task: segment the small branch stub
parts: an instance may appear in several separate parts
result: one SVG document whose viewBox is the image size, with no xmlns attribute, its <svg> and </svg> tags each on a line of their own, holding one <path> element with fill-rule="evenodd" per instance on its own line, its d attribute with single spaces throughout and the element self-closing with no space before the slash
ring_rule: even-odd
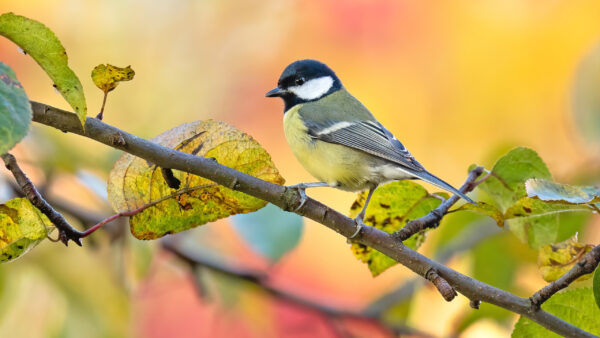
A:
<svg viewBox="0 0 600 338">
<path fill-rule="evenodd" d="M 454 288 L 444 279 L 432 268 L 426 273 L 425 278 L 433 283 L 443 297 L 447 302 L 451 301 L 458 295 Z"/>
</svg>

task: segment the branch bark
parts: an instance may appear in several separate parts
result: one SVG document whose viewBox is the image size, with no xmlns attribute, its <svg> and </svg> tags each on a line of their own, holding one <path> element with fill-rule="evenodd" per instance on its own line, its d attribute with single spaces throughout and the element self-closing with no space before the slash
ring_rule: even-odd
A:
<svg viewBox="0 0 600 338">
<path fill-rule="evenodd" d="M 549 284 L 535 293 L 530 299 L 534 308 L 538 308 L 555 293 L 565 288 L 581 276 L 587 274 L 592 273 L 600 263 L 600 245 L 597 245 L 579 260 L 570 270 L 555 281 Z"/>
<path fill-rule="evenodd" d="M 393 234 L 394 237 L 399 240 L 404 241 L 408 239 L 413 235 L 428 228 L 436 228 L 443 217 L 447 214 L 449 209 L 461 198 L 457 195 L 453 195 L 441 204 L 435 209 L 433 211 L 422 217 L 408 222 L 404 227 Z M 482 174 L 484 168 L 479 166 L 470 171 L 466 181 L 460 189 L 461 193 L 466 193 L 472 191 L 477 185 L 476 179 Z"/>
<path fill-rule="evenodd" d="M 296 190 L 267 182 L 217 163 L 213 160 L 184 153 L 158 145 L 130 134 L 92 118 L 87 119 L 84 130 L 75 114 L 32 101 L 33 121 L 56 128 L 64 132 L 76 133 L 150 161 L 161 167 L 175 169 L 198 175 L 225 186 L 233 186 L 237 190 L 270 202 L 287 211 L 292 211 L 300 205 L 301 199 Z M 479 300 L 493 304 L 527 317 L 548 329 L 564 336 L 581 337 L 594 337 L 593 335 L 545 311 L 532 308 L 530 300 L 491 286 L 460 273 L 428 258 L 408 248 L 396 239 L 392 235 L 372 227 L 364 227 L 362 231 L 352 240 L 371 247 L 387 255 L 421 276 L 425 276 L 432 268 L 456 290 L 472 300 Z M 303 207 L 297 213 L 324 225 L 346 237 L 351 237 L 355 231 L 354 220 L 309 197 Z"/>
<path fill-rule="evenodd" d="M 59 240 L 68 246 L 68 241 L 71 240 L 81 247 L 81 238 L 83 233 L 73 228 L 62 215 L 58 212 L 43 198 L 34 185 L 18 165 L 14 156 L 8 153 L 0 155 L 6 167 L 13 175 L 27 199 L 43 213 L 47 216 L 50 221 L 54 224 L 59 231 Z"/>
</svg>

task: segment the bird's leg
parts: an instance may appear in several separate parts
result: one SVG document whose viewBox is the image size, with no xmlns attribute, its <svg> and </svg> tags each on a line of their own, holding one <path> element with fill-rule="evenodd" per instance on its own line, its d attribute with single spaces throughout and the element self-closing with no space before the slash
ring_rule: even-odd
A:
<svg viewBox="0 0 600 338">
<path fill-rule="evenodd" d="M 331 186 L 328 183 L 324 182 L 314 182 L 312 183 L 300 183 L 295 185 L 287 186 L 287 188 L 292 188 L 297 190 L 301 197 L 301 201 L 299 205 L 294 211 L 298 211 L 305 203 L 307 199 L 307 196 L 305 192 L 305 189 L 309 188 L 320 187 L 327 187 Z"/>
<path fill-rule="evenodd" d="M 372 196 L 377 187 L 378 186 L 371 187 L 368 194 L 363 208 L 356 218 L 354 218 L 357 228 L 354 234 L 347 238 L 351 239 L 357 236 L 361 230 L 364 225 L 363 220 L 365 216 L 366 210 Z"/>
</svg>

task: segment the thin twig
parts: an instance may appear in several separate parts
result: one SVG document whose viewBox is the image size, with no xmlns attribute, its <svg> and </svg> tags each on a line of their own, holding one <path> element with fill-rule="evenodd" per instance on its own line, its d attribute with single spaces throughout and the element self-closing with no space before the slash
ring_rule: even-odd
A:
<svg viewBox="0 0 600 338">
<path fill-rule="evenodd" d="M 8 153 L 7 153 L 0 156 L 4 162 L 7 169 L 11 172 L 28 200 L 43 213 L 47 216 L 50 221 L 55 225 L 59 232 L 59 239 L 67 246 L 69 239 L 81 247 L 81 241 L 82 233 L 71 226 L 62 215 L 58 212 L 43 198 L 34 185 L 18 165 L 14 156 Z"/>
<path fill-rule="evenodd" d="M 389 336 L 395 336 L 391 333 L 401 332 L 405 334 L 410 334 L 419 337 L 430 337 L 430 335 L 404 325 L 400 326 L 396 325 L 389 327 L 378 318 L 374 318 L 362 312 L 330 306 L 304 298 L 288 291 L 276 287 L 269 281 L 269 275 L 260 270 L 246 268 L 239 266 L 235 266 L 211 259 L 207 256 L 203 255 L 196 251 L 179 245 L 177 239 L 170 237 L 165 237 L 160 240 L 163 248 L 188 264 L 193 270 L 202 267 L 237 279 L 241 279 L 254 284 L 273 297 L 290 302 L 311 310 L 318 311 L 326 315 L 332 319 L 340 319 L 347 318 L 358 319 L 378 325 L 383 329 L 389 330 Z"/>
<path fill-rule="evenodd" d="M 199 186 L 185 188 L 163 197 L 157 200 L 153 201 L 138 208 L 128 211 L 121 212 L 113 215 L 96 224 L 88 229 L 81 233 L 82 238 L 86 237 L 94 232 L 106 224 L 111 222 L 121 217 L 130 217 L 135 215 L 145 210 L 146 209 L 166 200 L 200 189 L 216 185 L 217 184 L 212 183 Z"/>
<path fill-rule="evenodd" d="M 85 238 L 103 226 L 121 217 L 131 217 L 159 203 L 171 198 L 200 189 L 216 185 L 216 183 L 211 183 L 199 186 L 185 188 L 151 202 L 133 210 L 121 212 L 113 215 L 101 221 L 82 232 L 75 229 L 71 226 L 61 214 L 57 211 L 43 198 L 34 185 L 18 165 L 14 156 L 8 153 L 0 155 L 3 160 L 7 168 L 14 176 L 21 190 L 27 199 L 43 213 L 49 218 L 59 231 L 59 235 L 58 239 L 66 245 L 70 239 L 81 247 L 81 238 Z"/>
<path fill-rule="evenodd" d="M 530 299 L 533 309 L 539 309 L 542 304 L 557 292 L 565 288 L 581 276 L 587 274 L 592 273 L 600 263 L 600 245 L 597 245 L 577 262 L 571 269 L 555 281 L 547 285 L 535 293 Z"/>
<path fill-rule="evenodd" d="M 425 216 L 408 222 L 404 227 L 393 234 L 393 237 L 401 241 L 405 241 L 406 240 L 415 234 L 428 228 L 436 228 L 441 220 L 448 211 L 461 197 L 457 195 L 453 195 Z M 477 167 L 470 171 L 466 180 L 460 190 L 463 194 L 471 191 L 479 184 L 474 181 L 480 176 L 484 169 L 483 167 Z"/>
<path fill-rule="evenodd" d="M 122 150 L 151 162 L 161 167 L 171 168 L 200 176 L 225 186 L 237 179 L 237 190 L 272 203 L 285 210 L 292 211 L 303 201 L 296 189 L 292 189 L 265 181 L 220 164 L 207 158 L 184 153 L 145 140 L 95 119 L 87 118 L 84 130 L 75 114 L 32 101 L 33 120 L 65 132 L 71 132 L 90 138 L 114 148 Z M 470 299 L 475 299 L 490 303 L 522 315 L 556 333 L 567 336 L 595 337 L 589 333 L 543 310 L 533 310 L 529 300 L 471 278 L 428 258 L 405 246 L 390 234 L 373 227 L 363 227 L 362 231 L 352 240 L 373 248 L 397 261 L 424 278 L 427 271 L 432 268 L 456 290 Z M 307 198 L 302 209 L 294 212 L 326 226 L 348 238 L 355 233 L 356 225 L 352 219 L 311 198 Z"/>
</svg>

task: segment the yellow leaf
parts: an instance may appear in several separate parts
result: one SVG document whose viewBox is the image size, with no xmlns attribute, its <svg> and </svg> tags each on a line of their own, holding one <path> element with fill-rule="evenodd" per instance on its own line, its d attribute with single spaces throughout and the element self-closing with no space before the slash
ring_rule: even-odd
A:
<svg viewBox="0 0 600 338">
<path fill-rule="evenodd" d="M 128 81 L 132 80 L 135 74 L 134 70 L 129 66 L 122 68 L 107 64 L 106 65 L 100 64 L 93 69 L 91 74 L 94 84 L 100 89 L 104 92 L 107 93 L 115 89 L 120 81 Z"/>
<path fill-rule="evenodd" d="M 548 282 L 553 282 L 559 278 L 572 268 L 583 256 L 593 248 L 593 246 L 580 243 L 578 243 L 576 237 L 575 237 L 559 243 L 546 245 L 539 250 L 538 257 L 538 265 L 542 274 L 543 279 Z M 591 273 L 580 277 L 575 281 L 581 281 L 591 278 Z"/>
<path fill-rule="evenodd" d="M 405 226 L 407 222 L 423 216 L 441 204 L 441 200 L 429 194 L 426 189 L 414 182 L 406 181 L 398 181 L 389 183 L 378 188 L 373 195 L 366 212 L 364 223 L 375 227 L 386 232 L 391 233 L 399 230 Z M 366 263 L 373 276 L 376 276 L 398 262 L 370 247 L 357 243 L 353 243 L 351 249 L 355 256 L 361 261 Z M 368 192 L 361 192 L 351 207 L 349 217 L 356 217 L 363 207 Z M 416 250 L 423 242 L 425 238 L 425 231 L 414 235 L 403 243 L 409 247 Z M 449 198 L 446 193 L 438 193 L 443 198 Z"/>
<path fill-rule="evenodd" d="M 265 206 L 266 202 L 238 191 L 230 189 L 203 178 L 174 170 L 173 174 L 181 183 L 179 189 L 206 186 L 161 202 L 132 217 L 130 223 L 132 235 L 140 239 L 155 239 L 169 233 L 179 232 L 209 222 L 235 214 L 252 212 Z M 156 137 L 152 141 L 184 152 L 215 159 L 219 163 L 267 181 L 282 185 L 284 181 L 272 162 L 268 153 L 250 136 L 222 122 L 209 120 L 189 123 L 176 127 Z M 156 201 L 177 191 L 168 186 L 159 168 L 153 164 L 125 153 L 116 163 L 110 174 L 108 185 L 109 200 L 114 209 L 118 212 L 133 210 L 151 202 Z"/>
<path fill-rule="evenodd" d="M 39 243 L 41 240 L 45 239 L 47 235 L 53 228 L 53 226 L 49 219 L 30 203 L 30 201 L 24 198 L 17 198 L 8 201 L 4 204 L 0 204 L 0 262 L 7 262 L 15 259 L 24 254 Z"/>
</svg>

